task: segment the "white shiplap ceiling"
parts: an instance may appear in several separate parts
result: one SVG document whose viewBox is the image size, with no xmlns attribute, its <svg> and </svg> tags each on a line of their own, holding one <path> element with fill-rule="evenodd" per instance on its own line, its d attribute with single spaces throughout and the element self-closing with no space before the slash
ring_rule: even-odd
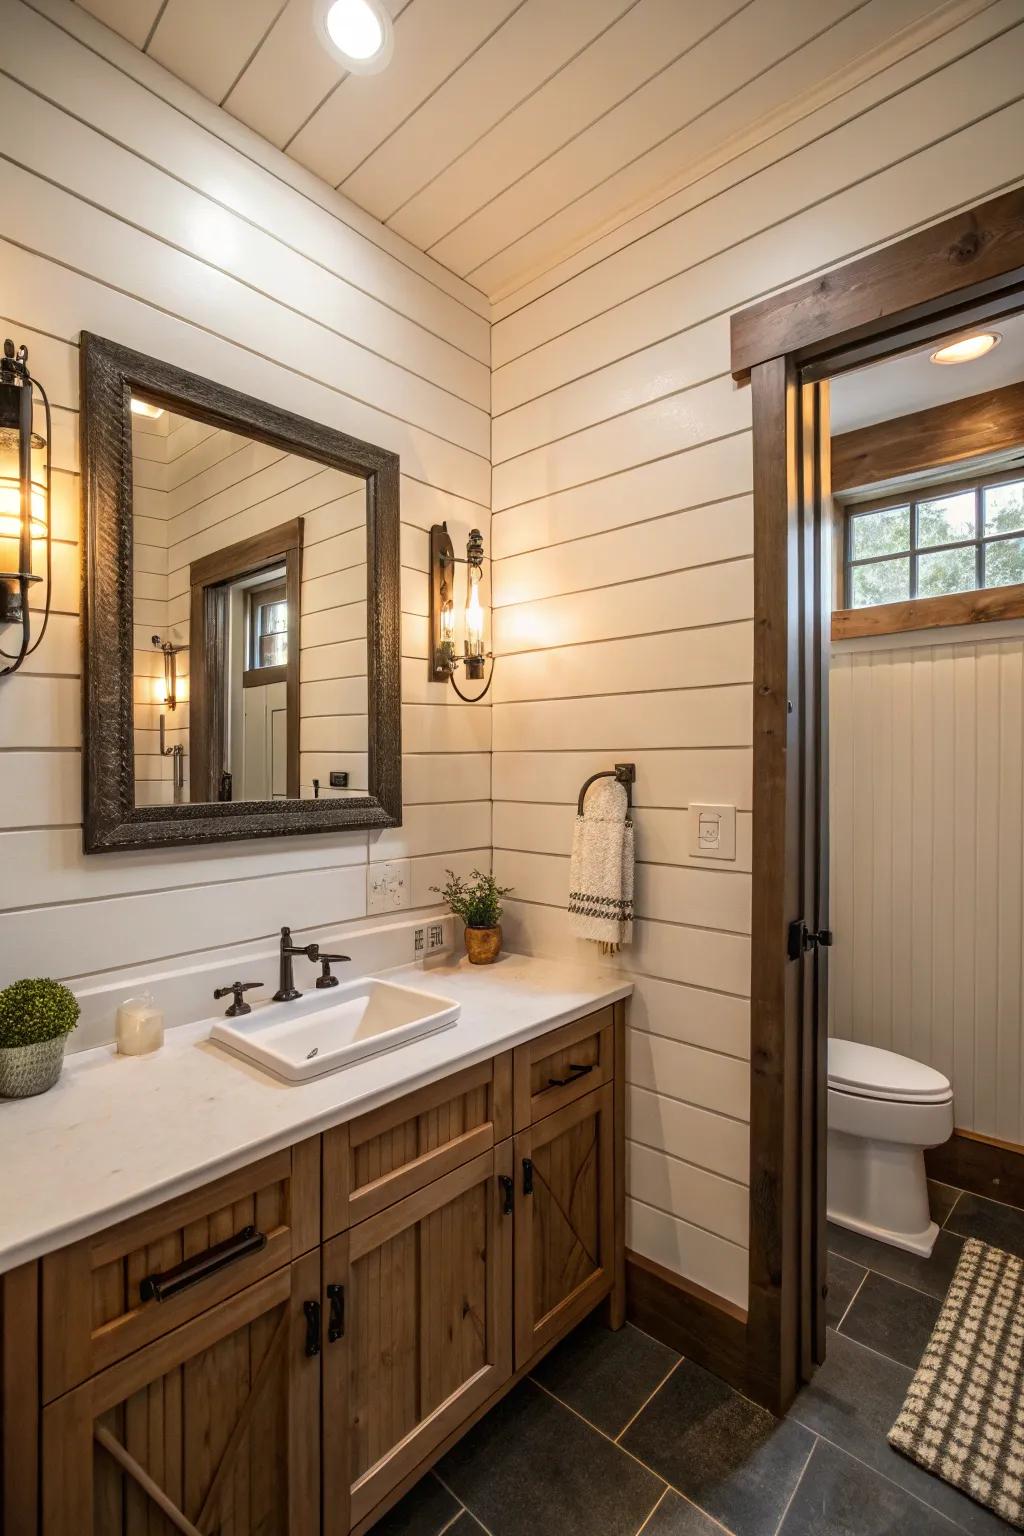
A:
<svg viewBox="0 0 1024 1536">
<path fill-rule="evenodd" d="M 918 45 L 925 29 L 942 30 L 986 0 L 768 0 L 385 0 L 395 21 L 395 51 L 386 69 L 374 75 L 348 75 L 320 44 L 313 26 L 313 0 L 77 0 L 93 15 L 421 249 L 492 297 L 500 297 L 621 218 L 756 137 L 843 89 L 852 70 L 873 69 Z"/>
</svg>

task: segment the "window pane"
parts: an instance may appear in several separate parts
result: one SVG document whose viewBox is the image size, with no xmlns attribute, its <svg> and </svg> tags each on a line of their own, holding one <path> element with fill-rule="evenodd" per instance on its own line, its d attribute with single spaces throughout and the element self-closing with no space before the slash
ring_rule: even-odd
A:
<svg viewBox="0 0 1024 1536">
<path fill-rule="evenodd" d="M 984 530 L 987 535 L 1010 532 L 1024 528 L 1024 481 L 988 487 L 984 493 Z"/>
<path fill-rule="evenodd" d="M 898 601 L 909 597 L 910 563 L 908 556 L 899 559 L 882 561 L 864 566 L 856 566 L 851 569 L 851 607 L 862 607 Z"/>
<path fill-rule="evenodd" d="M 976 589 L 977 581 L 975 555 L 976 545 L 967 546 L 919 556 L 918 575 L 918 596 L 925 597 Z"/>
<path fill-rule="evenodd" d="M 918 506 L 918 542 L 921 547 L 951 543 L 975 537 L 975 495 L 969 491 L 920 502 Z M 943 591 L 963 589 L 944 587 Z"/>
<path fill-rule="evenodd" d="M 1000 540 L 985 546 L 985 586 L 992 587 L 1013 584 L 1024 583 L 1024 538 Z"/>
<path fill-rule="evenodd" d="M 851 515 L 851 559 L 860 559 L 908 550 L 910 546 L 910 507 L 898 507 L 874 513 L 857 514 Z"/>
</svg>

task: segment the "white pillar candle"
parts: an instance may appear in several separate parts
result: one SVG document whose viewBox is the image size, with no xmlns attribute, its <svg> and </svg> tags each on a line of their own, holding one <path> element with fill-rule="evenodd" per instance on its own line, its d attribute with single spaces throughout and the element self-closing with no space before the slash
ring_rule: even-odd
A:
<svg viewBox="0 0 1024 1536">
<path fill-rule="evenodd" d="M 116 1018 L 117 1049 L 119 1054 L 130 1055 L 141 1055 L 158 1049 L 163 1045 L 164 1029 L 163 1014 L 148 992 L 137 997 L 127 999 L 118 1008 Z"/>
</svg>

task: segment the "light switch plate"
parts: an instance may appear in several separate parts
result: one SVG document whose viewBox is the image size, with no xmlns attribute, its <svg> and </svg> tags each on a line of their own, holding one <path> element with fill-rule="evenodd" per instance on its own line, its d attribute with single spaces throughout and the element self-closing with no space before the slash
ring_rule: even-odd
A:
<svg viewBox="0 0 1024 1536">
<path fill-rule="evenodd" d="M 409 859 L 403 859 L 367 865 L 366 912 L 370 915 L 411 907 L 410 864 Z"/>
<path fill-rule="evenodd" d="M 726 860 L 734 861 L 736 857 L 736 810 L 734 806 L 702 804 L 691 804 L 688 809 L 689 823 L 689 851 L 692 858 Z"/>
</svg>

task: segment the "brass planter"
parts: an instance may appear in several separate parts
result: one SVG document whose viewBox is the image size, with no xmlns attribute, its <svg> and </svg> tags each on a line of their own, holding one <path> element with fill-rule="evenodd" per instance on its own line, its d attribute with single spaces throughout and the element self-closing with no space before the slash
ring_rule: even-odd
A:
<svg viewBox="0 0 1024 1536">
<path fill-rule="evenodd" d="M 33 1096 L 49 1090 L 58 1081 L 63 1065 L 66 1036 L 62 1035 L 49 1040 L 20 1046 L 0 1048 L 0 1096 L 9 1098 Z"/>
<path fill-rule="evenodd" d="M 499 957 L 502 946 L 502 930 L 500 926 L 485 928 L 467 926 L 464 931 L 466 950 L 470 963 L 481 965 L 494 963 Z"/>
</svg>

